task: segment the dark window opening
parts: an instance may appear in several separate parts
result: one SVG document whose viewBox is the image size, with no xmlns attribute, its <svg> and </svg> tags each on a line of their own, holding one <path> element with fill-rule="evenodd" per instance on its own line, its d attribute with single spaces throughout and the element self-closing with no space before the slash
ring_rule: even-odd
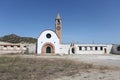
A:
<svg viewBox="0 0 120 80">
<path fill-rule="evenodd" d="M 79 46 L 79 50 L 82 50 L 82 48 L 83 47 Z"/>
<path fill-rule="evenodd" d="M 21 46 L 16 46 L 19 47 Z"/>
<path fill-rule="evenodd" d="M 10 46 L 13 47 L 15 46 Z"/>
<path fill-rule="evenodd" d="M 117 51 L 120 51 L 120 46 L 118 46 L 117 49 Z"/>
<path fill-rule="evenodd" d="M 87 47 L 85 47 L 85 50 L 87 50 Z"/>
<path fill-rule="evenodd" d="M 95 50 L 98 50 L 98 47 L 95 47 Z"/>
<path fill-rule="evenodd" d="M 103 50 L 103 47 L 100 47 L 100 50 Z"/>
<path fill-rule="evenodd" d="M 6 47 L 8 46 L 3 46 Z"/>
<path fill-rule="evenodd" d="M 93 50 L 92 46 L 91 48 L 90 46 L 90 50 Z"/>
<path fill-rule="evenodd" d="M 58 24 L 60 24 L 60 20 L 58 20 Z"/>
</svg>

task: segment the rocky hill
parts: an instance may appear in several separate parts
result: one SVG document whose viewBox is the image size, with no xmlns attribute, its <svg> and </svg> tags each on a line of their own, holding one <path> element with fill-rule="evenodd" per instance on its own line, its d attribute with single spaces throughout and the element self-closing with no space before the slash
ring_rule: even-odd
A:
<svg viewBox="0 0 120 80">
<path fill-rule="evenodd" d="M 17 35 L 13 34 L 9 34 L 11 35 L 6 35 L 2 37 L 0 37 L 0 41 L 4 42 L 17 43 L 36 43 L 37 41 L 37 39 L 36 38 L 28 37 L 21 37 Z"/>
</svg>

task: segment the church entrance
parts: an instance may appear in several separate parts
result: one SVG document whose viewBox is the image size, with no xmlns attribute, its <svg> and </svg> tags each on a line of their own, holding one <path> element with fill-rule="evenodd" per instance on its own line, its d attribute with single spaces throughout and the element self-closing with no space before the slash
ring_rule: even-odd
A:
<svg viewBox="0 0 120 80">
<path fill-rule="evenodd" d="M 48 46 L 46 49 L 46 53 L 51 53 L 51 48 Z"/>
<path fill-rule="evenodd" d="M 51 43 L 45 43 L 43 46 L 41 51 L 43 51 L 40 53 L 45 54 L 54 54 L 55 52 L 55 48 L 53 44 Z"/>
</svg>

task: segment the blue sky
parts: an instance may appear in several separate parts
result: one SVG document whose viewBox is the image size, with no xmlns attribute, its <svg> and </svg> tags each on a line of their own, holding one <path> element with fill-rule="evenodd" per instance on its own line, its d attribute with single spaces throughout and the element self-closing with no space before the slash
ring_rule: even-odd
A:
<svg viewBox="0 0 120 80">
<path fill-rule="evenodd" d="M 120 43 L 120 0 L 0 0 L 0 36 L 2 36 L 13 33 L 18 35 L 21 36 L 35 37 L 36 38 L 39 36 L 40 32 L 47 29 L 51 29 L 54 30 L 55 28 L 55 20 L 57 13 L 60 13 L 62 19 L 63 29 L 62 35 L 63 33 L 63 42 L 71 42 L 88 43 L 92 43 L 93 41 L 96 43 L 102 43 L 111 44 Z"/>
</svg>

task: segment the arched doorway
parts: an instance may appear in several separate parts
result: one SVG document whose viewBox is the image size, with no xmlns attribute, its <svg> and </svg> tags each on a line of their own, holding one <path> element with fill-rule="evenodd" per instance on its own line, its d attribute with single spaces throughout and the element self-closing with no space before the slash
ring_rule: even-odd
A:
<svg viewBox="0 0 120 80">
<path fill-rule="evenodd" d="M 49 53 L 54 54 L 55 52 L 55 48 L 53 44 L 51 43 L 45 43 L 42 48 L 41 53 L 44 54 Z"/>
<path fill-rule="evenodd" d="M 107 51 L 107 50 L 108 49 L 104 48 L 104 52 L 106 55 Z"/>
<path fill-rule="evenodd" d="M 46 53 L 51 53 L 51 48 L 48 46 L 46 49 Z"/>
<path fill-rule="evenodd" d="M 73 48 L 72 47 L 71 51 L 74 55 L 75 53 L 75 49 Z"/>
</svg>

